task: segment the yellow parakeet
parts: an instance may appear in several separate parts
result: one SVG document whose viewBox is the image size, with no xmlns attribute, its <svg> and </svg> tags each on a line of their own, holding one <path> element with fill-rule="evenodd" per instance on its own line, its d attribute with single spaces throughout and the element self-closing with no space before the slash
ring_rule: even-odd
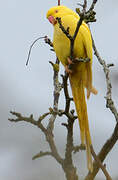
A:
<svg viewBox="0 0 118 180">
<path fill-rule="evenodd" d="M 71 86 L 74 101 L 79 121 L 80 128 L 81 142 L 81 143 L 86 145 L 87 156 L 88 168 L 91 172 L 92 170 L 92 160 L 90 147 L 92 143 L 91 144 L 91 139 L 89 129 L 87 110 L 86 100 L 85 99 L 84 88 L 88 89 L 87 90 L 87 98 L 89 98 L 91 91 L 93 94 L 97 94 L 97 90 L 92 86 L 92 43 L 90 30 L 85 22 L 84 21 L 80 27 L 80 28 L 74 43 L 74 58 L 85 58 L 89 57 L 90 61 L 85 63 L 83 62 L 79 62 L 73 65 L 72 71 L 73 72 L 69 73 L 69 78 Z M 79 17 L 75 12 L 68 8 L 64 6 L 57 6 L 50 8 L 47 13 L 47 17 L 49 21 L 53 24 L 54 29 L 53 42 L 53 46 L 55 51 L 58 58 L 66 68 L 68 64 L 68 58 L 70 55 L 70 41 L 60 28 L 58 23 L 56 19 L 57 17 L 61 18 L 62 25 L 63 25 L 66 30 L 69 26 L 69 33 L 72 37 L 73 36 L 77 25 L 78 20 L 79 22 Z"/>
</svg>

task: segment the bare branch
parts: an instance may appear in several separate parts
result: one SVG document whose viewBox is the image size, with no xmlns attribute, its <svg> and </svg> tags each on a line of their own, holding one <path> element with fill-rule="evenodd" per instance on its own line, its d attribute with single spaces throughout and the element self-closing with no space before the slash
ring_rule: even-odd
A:
<svg viewBox="0 0 118 180">
<path fill-rule="evenodd" d="M 76 169 L 73 164 L 72 154 L 73 148 L 73 129 L 74 119 L 72 120 L 73 119 L 68 119 L 68 123 L 67 124 L 63 124 L 65 127 L 66 125 L 67 131 L 67 141 L 65 153 L 65 157 L 64 161 L 63 166 L 62 166 L 66 175 L 67 180 L 78 180 L 78 177 L 76 173 Z"/>
<path fill-rule="evenodd" d="M 47 37 L 49 36 L 45 36 L 44 40 L 46 44 L 47 44 L 51 47 L 53 47 L 53 44 L 51 40 L 49 40 L 51 39 Z"/>
<path fill-rule="evenodd" d="M 81 11 L 86 12 L 87 4 L 87 0 L 84 0 L 84 4 L 78 3 L 76 4 L 82 7 L 84 9 Z M 80 10 L 79 11 L 80 13 Z"/>
<path fill-rule="evenodd" d="M 93 0 L 93 1 L 89 10 L 88 11 L 88 12 L 93 11 L 97 2 L 97 0 Z"/>
<path fill-rule="evenodd" d="M 97 2 L 97 0 L 93 0 L 93 1 L 88 11 L 86 11 L 87 5 L 87 4 L 86 0 L 84 0 L 84 4 L 83 5 L 79 3 L 77 4 L 80 5 L 82 7 L 83 7 L 82 13 L 84 13 L 84 21 L 87 23 L 92 22 L 96 22 L 96 21 L 95 17 L 96 13 L 94 10 L 94 8 Z M 81 18 L 81 13 L 79 8 L 76 8 L 76 12 L 80 15 Z"/>
<path fill-rule="evenodd" d="M 65 75 L 63 76 L 62 74 L 63 83 L 64 93 L 66 101 L 65 112 L 68 113 L 70 108 L 70 104 L 71 98 L 69 97 L 68 88 L 68 84 L 67 83 L 68 79 L 68 75 L 65 71 Z"/>
<path fill-rule="evenodd" d="M 40 153 L 39 153 L 34 156 L 33 156 L 32 160 L 34 160 L 38 158 L 40 158 L 44 156 L 53 156 L 52 153 L 53 152 L 47 152 L 49 151 L 45 152 L 40 151 Z"/>
<path fill-rule="evenodd" d="M 96 56 L 99 62 L 102 66 L 105 74 L 107 87 L 107 91 L 105 99 L 106 99 L 106 107 L 110 109 L 112 113 L 113 113 L 117 123 L 118 121 L 118 112 L 114 104 L 114 101 L 112 99 L 112 87 L 110 77 L 110 70 L 109 68 L 114 65 L 112 64 L 106 64 L 106 63 L 100 56 L 95 45 L 95 43 L 92 37 L 93 45 L 94 53 Z"/>
<path fill-rule="evenodd" d="M 23 121 L 28 122 L 36 126 L 41 129 L 45 136 L 50 148 L 50 151 L 42 152 L 42 151 L 33 157 L 33 159 L 39 158 L 48 155 L 53 156 L 56 160 L 62 167 L 65 173 L 68 180 L 78 180 L 78 177 L 76 173 L 76 169 L 73 164 L 72 156 L 72 152 L 76 153 L 77 152 L 86 148 L 81 146 L 74 146 L 73 143 L 73 128 L 74 120 L 78 117 L 74 115 L 74 110 L 70 110 L 70 103 L 73 99 L 69 96 L 68 89 L 68 82 L 67 84 L 68 77 L 68 73 L 63 76 L 62 75 L 63 81 L 63 87 L 62 86 L 58 79 L 59 67 L 59 61 L 60 60 L 56 59 L 56 63 L 50 62 L 53 68 L 54 73 L 53 77 L 54 91 L 53 108 L 49 108 L 49 112 L 45 113 L 41 116 L 39 117 L 38 121 L 34 120 L 33 115 L 28 116 L 30 117 L 25 117 L 20 114 L 20 113 L 10 111 L 11 114 L 16 116 L 16 119 L 9 119 L 9 121 L 14 122 L 18 122 Z M 73 52 L 74 42 L 79 31 L 79 29 L 83 21 L 83 20 L 87 22 L 92 22 L 96 21 L 95 16 L 96 13 L 93 11 L 97 0 L 93 0 L 93 1 L 90 8 L 87 12 L 86 10 L 87 6 L 87 0 L 84 0 L 84 5 L 82 5 L 83 9 L 81 13 L 78 9 L 77 12 L 80 16 L 80 20 L 78 21 L 76 29 L 73 36 L 72 37 L 69 33 L 69 26 L 66 30 L 61 22 L 61 18 L 57 18 L 57 20 L 61 29 L 70 41 L 70 56 L 73 62 L 75 63 L 79 61 L 84 62 L 88 62 L 89 60 L 88 58 L 84 59 L 74 59 L 73 54 Z M 91 173 L 89 172 L 85 180 L 93 180 L 100 168 L 102 169 L 104 173 L 107 178 L 107 180 L 111 180 L 109 175 L 102 163 L 107 155 L 113 147 L 116 142 L 118 139 L 118 124 L 117 124 L 113 133 L 109 140 L 108 139 L 97 156 L 96 155 L 93 149 L 91 149 L 94 159 L 95 159 L 93 167 L 93 172 Z M 63 159 L 58 152 L 54 139 L 53 132 L 55 120 L 58 114 L 60 116 L 64 115 L 68 118 L 68 122 L 66 123 L 62 123 L 63 126 L 66 126 L 67 132 L 67 141 L 65 154 L 65 158 Z M 106 107 L 108 107 L 114 115 L 116 120 L 117 123 L 118 121 L 118 113 L 112 99 L 112 88 L 110 78 L 110 72 L 109 68 L 114 65 L 112 64 L 106 64 L 104 60 L 100 57 L 93 40 L 93 46 L 95 54 L 97 57 L 100 63 L 103 67 L 105 74 L 107 86 L 106 101 Z M 65 110 L 59 110 L 58 107 L 60 92 L 62 88 L 63 88 L 64 88 L 64 92 L 66 101 Z M 26 64 L 28 64 L 31 52 L 33 46 L 39 39 L 44 38 L 45 42 L 46 43 L 53 47 L 53 44 L 50 39 L 46 36 L 45 37 L 37 38 L 32 44 L 29 51 L 27 62 Z M 43 127 L 42 121 L 46 116 L 51 115 L 47 128 Z M 60 0 L 58 0 L 58 5 L 60 5 Z M 70 70 L 72 67 L 72 65 L 69 65 Z"/>
<path fill-rule="evenodd" d="M 83 13 L 87 12 L 86 11 L 87 5 L 87 0 L 84 0 L 83 9 Z"/>
<path fill-rule="evenodd" d="M 86 149 L 85 145 L 80 144 L 82 145 L 78 146 L 73 146 L 73 152 L 74 154 L 80 151 L 80 150 L 83 151 L 81 150 L 86 150 Z"/>
<path fill-rule="evenodd" d="M 107 91 L 105 99 L 106 99 L 106 107 L 110 109 L 112 113 L 113 113 L 117 123 L 113 133 L 112 135 L 106 142 L 103 146 L 97 157 L 98 157 L 101 162 L 103 162 L 106 157 L 113 147 L 117 141 L 118 139 L 118 113 L 116 108 L 114 104 L 114 101 L 112 99 L 112 87 L 110 77 L 110 70 L 109 68 L 114 65 L 112 64 L 106 64 L 105 60 L 102 59 L 99 54 L 95 45 L 95 43 L 92 37 L 93 45 L 94 53 L 96 56 L 100 64 L 102 65 L 104 73 L 105 73 L 106 83 L 107 87 Z M 85 179 L 86 180 L 91 180 L 89 179 L 93 180 L 98 172 L 100 167 L 99 168 L 99 163 L 95 161 L 94 160 L 93 167 L 93 172 L 91 173 L 89 172 Z"/>
<path fill-rule="evenodd" d="M 108 154 L 112 149 L 115 144 L 118 140 L 118 122 L 115 127 L 114 131 L 112 135 L 106 142 L 101 149 L 97 156 L 101 162 L 103 162 Z M 98 172 L 100 167 L 99 166 L 97 162 L 95 161 L 94 160 L 93 167 L 93 172 L 91 173 L 89 172 L 85 179 L 86 180 L 91 180 L 89 179 L 93 180 Z"/>
<path fill-rule="evenodd" d="M 47 133 L 47 131 L 45 127 L 43 126 L 41 122 L 34 120 L 33 115 L 29 115 L 31 116 L 29 117 L 22 116 L 20 113 L 10 111 L 11 114 L 16 116 L 18 118 L 14 119 L 8 119 L 9 121 L 14 122 L 19 122 L 23 121 L 28 122 L 36 126 L 41 129 L 44 133 Z"/>
<path fill-rule="evenodd" d="M 55 67 L 53 63 L 53 67 L 54 73 L 53 77 L 54 91 L 54 95 L 53 93 L 54 98 L 53 105 L 53 113 L 50 118 L 49 121 L 49 123 L 47 127 L 48 131 L 50 131 L 52 133 L 54 127 L 54 123 L 57 116 L 58 107 L 58 103 L 61 89 L 62 89 L 62 86 L 58 79 L 59 68 L 54 68 L 58 66 L 59 66 L 59 61 L 57 58 L 56 61 L 55 65 L 56 65 Z"/>
<path fill-rule="evenodd" d="M 83 12 L 80 17 L 80 20 L 78 21 L 76 29 L 73 36 L 72 37 L 69 33 L 69 26 L 66 30 L 62 24 L 61 19 L 62 18 L 57 17 L 56 20 L 58 21 L 59 25 L 59 26 L 63 32 L 67 37 L 70 41 L 70 45 L 71 43 L 70 48 L 70 56 L 72 60 L 73 58 L 73 52 L 74 42 L 78 32 L 83 20 L 84 16 Z"/>
<path fill-rule="evenodd" d="M 46 113 L 45 113 L 39 117 L 38 122 L 40 122 L 44 119 L 49 115 L 52 113 L 50 112 Z"/>
<path fill-rule="evenodd" d="M 32 49 L 34 45 L 37 41 L 41 39 L 45 39 L 46 37 L 45 35 L 44 37 L 40 37 L 34 40 L 34 41 L 31 45 L 28 53 L 28 57 L 26 62 L 26 66 L 27 66 L 29 61 Z"/>
<path fill-rule="evenodd" d="M 18 118 L 14 119 L 8 119 L 9 121 L 14 122 L 25 121 L 37 126 L 38 125 L 37 120 L 36 122 L 33 118 L 33 115 L 30 115 L 30 117 L 25 117 L 21 115 L 21 114 L 16 112 L 10 111 L 11 114 L 16 116 Z"/>
<path fill-rule="evenodd" d="M 72 39 L 71 41 L 70 52 L 70 57 L 73 61 L 73 55 L 74 43 L 77 35 L 79 31 L 79 29 L 84 19 L 84 13 L 81 13 L 80 18 L 77 24 L 77 26 Z"/>
<path fill-rule="evenodd" d="M 100 167 L 106 177 L 107 180 L 112 180 L 112 179 L 107 171 L 105 166 L 103 166 L 100 160 L 96 154 L 94 150 L 92 144 L 91 147 L 91 152 L 95 161 L 97 162 L 97 165 L 99 165 L 99 169 Z"/>
<path fill-rule="evenodd" d="M 69 26 L 66 30 L 62 24 L 61 19 L 62 18 L 57 17 L 56 20 L 58 21 L 59 25 L 59 26 L 63 32 L 70 40 L 71 42 L 72 38 L 72 37 L 69 33 Z"/>
<path fill-rule="evenodd" d="M 70 119 L 68 119 L 68 123 L 67 130 L 68 130 L 67 135 L 67 141 L 65 155 L 65 160 L 66 166 L 69 164 L 73 164 L 72 161 L 72 157 L 73 143 L 73 123 L 75 122 Z"/>
<path fill-rule="evenodd" d="M 93 0 L 93 2 L 89 10 L 89 11 L 86 12 L 87 5 L 87 1 L 85 0 L 84 1 L 84 3 L 82 12 L 79 11 L 81 10 L 76 9 L 77 13 L 79 14 L 80 18 L 78 22 L 73 36 L 72 37 L 69 33 L 69 28 L 70 28 L 69 26 L 66 30 L 62 24 L 61 19 L 62 18 L 57 17 L 56 20 L 58 21 L 59 25 L 59 26 L 63 32 L 67 37 L 70 41 L 70 58 L 73 62 L 74 60 L 73 52 L 74 44 L 75 40 L 77 35 L 79 31 L 79 29 L 84 19 L 85 20 L 88 22 L 95 21 L 95 14 L 96 14 L 93 10 L 97 1 L 98 0 Z M 71 69 L 72 67 L 72 63 L 71 65 L 70 63 L 68 68 Z"/>
</svg>

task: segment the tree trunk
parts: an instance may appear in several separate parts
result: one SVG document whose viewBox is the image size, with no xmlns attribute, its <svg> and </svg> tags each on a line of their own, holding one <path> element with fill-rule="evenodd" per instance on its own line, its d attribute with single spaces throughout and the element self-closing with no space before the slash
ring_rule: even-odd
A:
<svg viewBox="0 0 118 180">
<path fill-rule="evenodd" d="M 64 168 L 65 175 L 67 180 L 79 180 L 78 176 L 76 172 L 76 168 L 72 166 Z"/>
</svg>

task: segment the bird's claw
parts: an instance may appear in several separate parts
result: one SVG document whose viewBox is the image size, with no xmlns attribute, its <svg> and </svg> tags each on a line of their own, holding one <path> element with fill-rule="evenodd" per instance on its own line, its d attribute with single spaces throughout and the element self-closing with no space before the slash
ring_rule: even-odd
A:
<svg viewBox="0 0 118 180">
<path fill-rule="evenodd" d="M 72 72 L 71 67 L 70 69 L 71 65 L 75 64 L 74 63 L 68 56 L 67 59 L 68 65 L 65 66 L 65 69 L 66 73 L 71 74 Z"/>
<path fill-rule="evenodd" d="M 66 73 L 71 74 L 72 72 L 73 71 L 69 69 L 68 65 L 66 65 L 65 68 Z"/>
<path fill-rule="evenodd" d="M 71 64 L 75 64 L 74 63 L 68 56 L 67 60 L 69 65 Z"/>
</svg>

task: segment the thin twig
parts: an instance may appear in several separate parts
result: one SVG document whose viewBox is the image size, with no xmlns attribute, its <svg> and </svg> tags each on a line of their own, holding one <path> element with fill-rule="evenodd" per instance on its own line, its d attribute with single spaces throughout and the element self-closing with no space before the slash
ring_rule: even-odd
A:
<svg viewBox="0 0 118 180">
<path fill-rule="evenodd" d="M 69 28 L 65 29 L 63 25 L 62 26 L 61 18 L 57 17 L 56 20 L 58 21 L 59 25 L 59 26 L 63 32 L 67 37 L 69 39 L 70 39 L 71 42 L 72 38 L 72 37 L 69 33 Z"/>
<path fill-rule="evenodd" d="M 45 36 L 44 40 L 46 44 L 47 44 L 51 47 L 53 47 L 53 43 L 52 42 L 48 36 Z"/>
<path fill-rule="evenodd" d="M 44 119 L 49 115 L 52 113 L 50 112 L 46 113 L 45 113 L 39 117 L 38 122 L 40 122 Z"/>
<path fill-rule="evenodd" d="M 84 19 L 84 13 L 81 13 L 81 15 L 79 21 L 78 21 L 76 29 L 72 38 L 70 41 L 71 42 L 70 49 L 70 57 L 73 61 L 73 56 L 74 44 L 76 37 L 79 31 L 81 25 Z"/>
<path fill-rule="evenodd" d="M 53 156 L 52 152 L 47 152 L 49 151 L 45 152 L 40 151 L 40 153 L 39 153 L 34 156 L 33 156 L 32 160 L 34 160 L 38 158 L 40 158 L 44 156 Z"/>
<path fill-rule="evenodd" d="M 83 5 L 79 3 L 77 4 L 80 5 L 82 7 L 83 7 L 82 13 L 84 13 L 84 21 L 87 23 L 92 22 L 96 22 L 96 21 L 95 17 L 96 13 L 94 10 L 94 8 L 97 2 L 97 0 L 93 0 L 93 1 L 88 11 L 86 11 L 87 5 L 87 4 L 86 0 L 84 0 L 84 4 Z M 79 8 L 76 8 L 76 12 L 81 16 L 81 13 Z"/>
<path fill-rule="evenodd" d="M 84 0 L 83 8 L 82 12 L 85 13 L 86 12 L 87 4 L 87 0 Z"/>
<path fill-rule="evenodd" d="M 8 119 L 9 121 L 14 122 L 19 122 L 24 121 L 32 124 L 36 126 L 42 130 L 42 132 L 47 133 L 47 131 L 45 127 L 43 126 L 41 122 L 34 120 L 33 115 L 31 115 L 28 117 L 23 116 L 19 113 L 11 111 L 10 112 L 11 114 L 17 117 L 15 118 L 17 119 Z"/>
<path fill-rule="evenodd" d="M 93 1 L 89 10 L 88 11 L 88 12 L 93 11 L 98 0 L 93 0 Z"/>
<path fill-rule="evenodd" d="M 95 45 L 95 43 L 93 39 L 94 38 L 92 38 L 94 53 L 96 56 L 99 62 L 102 66 L 105 74 L 107 87 L 107 91 L 105 99 L 106 99 L 106 107 L 110 109 L 112 113 L 113 113 L 117 123 L 118 121 L 118 112 L 114 104 L 114 102 L 112 98 L 112 87 L 110 77 L 110 70 L 109 68 L 114 65 L 112 64 L 106 64 L 106 63 L 100 56 Z"/>
<path fill-rule="evenodd" d="M 46 36 L 42 37 L 40 37 L 34 40 L 30 47 L 28 54 L 28 57 L 26 62 L 26 66 L 27 66 L 29 61 L 32 49 L 34 45 L 38 40 L 46 38 Z"/>
<path fill-rule="evenodd" d="M 76 4 L 82 7 L 82 9 L 83 7 L 82 12 L 86 12 L 87 4 L 87 0 L 84 0 L 84 4 L 78 3 Z M 80 10 L 79 11 L 80 13 Z"/>
</svg>

